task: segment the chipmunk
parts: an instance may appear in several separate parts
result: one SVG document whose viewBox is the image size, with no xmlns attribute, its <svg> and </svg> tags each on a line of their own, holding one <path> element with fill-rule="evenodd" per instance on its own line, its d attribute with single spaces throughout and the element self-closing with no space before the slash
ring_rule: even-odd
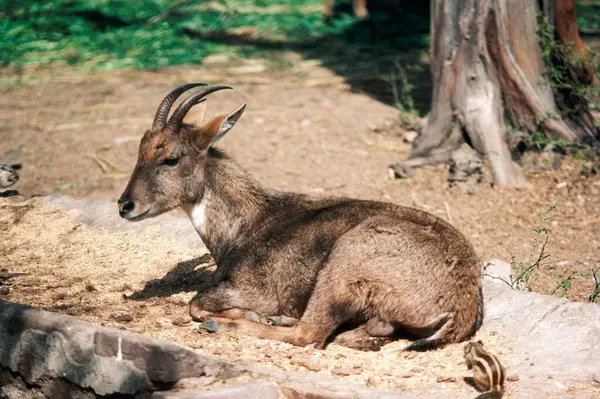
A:
<svg viewBox="0 0 600 399">
<path fill-rule="evenodd" d="M 505 370 L 496 356 L 492 355 L 484 349 L 481 341 L 467 343 L 464 348 L 464 355 L 467 366 L 469 370 L 474 369 L 474 378 L 469 379 L 477 390 L 484 393 L 476 397 L 476 399 L 501 399 L 504 393 Z"/>
</svg>

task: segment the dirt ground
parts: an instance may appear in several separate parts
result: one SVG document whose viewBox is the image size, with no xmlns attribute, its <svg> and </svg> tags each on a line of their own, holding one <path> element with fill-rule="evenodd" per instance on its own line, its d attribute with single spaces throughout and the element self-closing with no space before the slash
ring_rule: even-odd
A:
<svg viewBox="0 0 600 399">
<path fill-rule="evenodd" d="M 60 192 L 71 196 L 117 200 L 136 161 L 139 137 L 150 124 L 157 105 L 166 93 L 181 82 L 200 81 L 233 85 L 236 90 L 212 94 L 208 112 L 213 115 L 230 111 L 245 101 L 249 108 L 234 130 L 221 142 L 221 146 L 265 185 L 273 188 L 326 195 L 341 195 L 388 201 L 422 208 L 448 219 L 470 238 L 482 259 L 498 258 L 508 262 L 514 257 L 517 262 L 527 261 L 532 247 L 533 230 L 551 202 L 557 202 L 557 207 L 548 223 L 547 264 L 534 276 L 533 289 L 552 294 L 560 280 L 574 276 L 567 297 L 586 302 L 594 287 L 591 271 L 600 267 L 600 176 L 584 177 L 578 160 L 564 159 L 559 170 L 528 170 L 529 188 L 522 190 L 492 188 L 488 176 L 475 195 L 464 194 L 446 184 L 447 166 L 420 168 L 410 180 L 391 180 L 386 167 L 409 154 L 410 146 L 402 141 L 404 130 L 398 126 L 397 110 L 360 92 L 356 92 L 338 76 L 314 60 L 304 60 L 291 52 L 286 56 L 295 67 L 281 70 L 255 60 L 231 68 L 226 60 L 215 60 L 208 65 L 171 68 L 158 72 L 128 72 L 90 73 L 70 71 L 66 68 L 22 71 L 2 70 L 0 76 L 4 84 L 0 88 L 0 153 L 17 148 L 22 151 L 21 181 L 14 187 L 26 196 Z"/>
</svg>

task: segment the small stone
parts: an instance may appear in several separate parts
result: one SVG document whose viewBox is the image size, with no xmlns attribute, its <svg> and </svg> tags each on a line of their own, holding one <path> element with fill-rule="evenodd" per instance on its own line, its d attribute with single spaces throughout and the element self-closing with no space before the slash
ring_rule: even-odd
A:
<svg viewBox="0 0 600 399">
<path fill-rule="evenodd" d="M 291 364 L 304 367 L 309 370 L 314 371 L 320 371 L 322 367 L 321 366 L 320 364 L 313 359 L 307 356 L 299 355 L 301 356 L 293 356 L 291 360 Z"/>
<path fill-rule="evenodd" d="M 511 375 L 507 376 L 506 380 L 510 382 L 514 382 L 519 381 L 519 376 L 517 375 Z"/>
<path fill-rule="evenodd" d="M 172 324 L 176 326 L 182 327 L 188 324 L 192 321 L 192 318 L 188 316 L 187 317 L 183 316 L 181 317 L 176 317 L 176 318 L 172 320 Z"/>
<path fill-rule="evenodd" d="M 561 189 L 567 186 L 567 182 L 562 182 L 556 185 L 557 190 L 558 189 Z"/>
<path fill-rule="evenodd" d="M 401 378 L 410 378 L 414 376 L 414 373 L 409 371 L 405 371 L 407 372 L 403 372 L 396 374 L 396 377 Z"/>
<path fill-rule="evenodd" d="M 320 371 L 322 367 L 321 366 L 319 363 L 313 360 L 310 360 L 305 366 L 308 370 L 315 371 Z"/>
<path fill-rule="evenodd" d="M 193 341 L 189 343 L 188 346 L 194 349 L 203 349 L 203 344 L 199 341 Z"/>
<path fill-rule="evenodd" d="M 91 283 L 89 281 L 87 284 L 86 282 L 85 288 L 87 292 L 93 292 L 97 291 L 96 287 Z"/>
<path fill-rule="evenodd" d="M 301 120 L 299 124 L 301 128 L 305 128 L 309 126 L 310 126 L 311 123 L 310 120 L 306 119 L 302 119 L 304 120 Z"/>
<path fill-rule="evenodd" d="M 122 323 L 127 323 L 133 320 L 133 316 L 131 314 L 127 314 L 127 313 L 125 314 L 121 314 L 116 316 L 115 319 L 117 322 Z"/>
<path fill-rule="evenodd" d="M 8 295 L 10 292 L 10 288 L 5 286 L 0 286 L 0 295 Z"/>
<path fill-rule="evenodd" d="M 408 130 L 410 131 L 406 131 L 403 136 L 403 141 L 407 143 L 412 143 L 418 137 L 418 133 L 417 132 L 413 130 Z"/>
<path fill-rule="evenodd" d="M 265 119 L 260 117 L 256 117 L 253 119 L 253 123 L 256 124 L 257 124 L 261 125 L 265 123 Z"/>
</svg>

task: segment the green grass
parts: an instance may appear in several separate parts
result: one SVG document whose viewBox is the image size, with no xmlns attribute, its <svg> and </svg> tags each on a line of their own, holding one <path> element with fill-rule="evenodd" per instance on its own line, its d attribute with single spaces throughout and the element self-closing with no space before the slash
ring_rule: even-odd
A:
<svg viewBox="0 0 600 399">
<path fill-rule="evenodd" d="M 256 53 L 271 53 L 289 46 L 310 48 L 311 43 L 333 36 L 346 40 L 351 27 L 357 22 L 351 14 L 341 14 L 329 25 L 325 24 L 321 14 L 322 0 L 217 0 L 213 1 L 183 0 L 0 0 L 0 66 L 16 66 L 64 63 L 102 70 L 120 68 L 153 69 L 165 66 L 198 63 L 208 55 L 234 52 L 246 56 Z M 389 24 L 388 30 L 404 30 L 397 39 L 377 41 L 395 48 L 417 45 L 423 47 L 427 45 L 426 34 L 415 34 L 411 22 L 425 26 L 429 23 L 407 13 L 400 24 Z M 235 28 L 254 27 L 257 37 L 250 41 L 235 36 Z M 370 42 L 369 31 L 364 29 L 350 39 L 354 42 Z"/>
</svg>

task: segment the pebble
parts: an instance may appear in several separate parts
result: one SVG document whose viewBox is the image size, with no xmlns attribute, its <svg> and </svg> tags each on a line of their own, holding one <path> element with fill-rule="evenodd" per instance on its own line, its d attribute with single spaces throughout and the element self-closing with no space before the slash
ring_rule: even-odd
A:
<svg viewBox="0 0 600 399">
<path fill-rule="evenodd" d="M 172 324 L 176 326 L 182 327 L 188 325 L 192 320 L 192 318 L 190 317 L 176 317 L 176 318 L 172 320 Z"/>
<path fill-rule="evenodd" d="M 133 320 L 133 316 L 130 314 L 120 314 L 115 317 L 115 320 L 120 323 L 127 323 Z"/>
<path fill-rule="evenodd" d="M 403 136 L 403 141 L 407 143 L 412 143 L 418 137 L 418 133 L 416 131 L 412 130 L 405 132 Z"/>
<path fill-rule="evenodd" d="M 320 371 L 322 367 L 319 363 L 309 357 L 305 356 L 293 356 L 291 360 L 291 364 L 296 365 L 302 366 L 309 370 L 314 371 Z"/>
<path fill-rule="evenodd" d="M 85 287 L 86 291 L 90 292 L 94 292 L 97 291 L 96 287 L 91 283 L 86 283 Z"/>
<path fill-rule="evenodd" d="M 305 128 L 311 125 L 311 121 L 307 119 L 302 119 L 299 124 L 301 128 Z"/>
<path fill-rule="evenodd" d="M 0 295 L 8 295 L 10 292 L 10 288 L 5 286 L 0 286 Z"/>
</svg>

